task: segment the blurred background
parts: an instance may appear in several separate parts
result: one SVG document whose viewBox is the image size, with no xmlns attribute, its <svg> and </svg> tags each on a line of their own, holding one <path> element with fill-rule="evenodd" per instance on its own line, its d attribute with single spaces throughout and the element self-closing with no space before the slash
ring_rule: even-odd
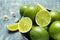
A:
<svg viewBox="0 0 60 40">
<path fill-rule="evenodd" d="M 19 32 L 9 33 L 7 29 L 6 30 L 6 25 L 13 23 L 15 23 L 14 19 L 15 20 L 17 18 L 21 18 L 20 13 L 19 15 L 19 10 L 22 5 L 36 5 L 36 3 L 40 3 L 42 5 L 46 8 L 52 10 L 54 9 L 60 11 L 60 0 L 0 0 L 0 40 L 28 40 Z M 8 15 L 8 21 L 4 21 L 3 18 L 4 15 Z M 11 17 L 10 13 L 13 11 L 14 13 L 15 11 L 16 17 Z"/>
</svg>

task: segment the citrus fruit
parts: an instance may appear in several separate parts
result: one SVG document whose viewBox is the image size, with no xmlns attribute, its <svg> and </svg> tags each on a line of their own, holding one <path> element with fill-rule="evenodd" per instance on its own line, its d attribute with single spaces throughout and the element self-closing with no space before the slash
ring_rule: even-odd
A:
<svg viewBox="0 0 60 40">
<path fill-rule="evenodd" d="M 46 26 L 50 23 L 51 19 L 50 13 L 49 12 L 45 10 L 43 10 L 39 11 L 36 15 L 35 22 L 36 20 L 37 25 L 39 25 L 41 27 L 45 27 Z"/>
<path fill-rule="evenodd" d="M 29 5 L 24 5 L 20 7 L 20 13 L 22 17 L 23 15 L 23 14 L 26 8 L 27 10 L 28 6 Z"/>
<path fill-rule="evenodd" d="M 36 11 L 43 10 L 48 10 L 46 8 L 41 5 L 41 4 L 38 3 L 35 5 Z"/>
<path fill-rule="evenodd" d="M 26 17 L 28 17 L 31 18 L 34 22 L 34 18 L 36 14 L 36 10 L 35 10 L 34 6 L 31 6 L 24 11 L 24 16 Z"/>
<path fill-rule="evenodd" d="M 31 6 L 24 11 L 24 15 L 25 17 L 29 17 L 33 20 L 31 21 L 35 21 L 35 17 L 38 11 L 42 10 L 46 10 L 43 6 L 38 3 L 39 4 L 34 5 L 36 6 Z"/>
<path fill-rule="evenodd" d="M 28 17 L 24 17 L 19 21 L 18 25 L 18 29 L 21 33 L 25 33 L 29 31 L 30 31 L 30 30 L 32 27 L 32 22 L 30 18 Z"/>
<path fill-rule="evenodd" d="M 34 5 L 36 6 L 31 6 L 24 11 L 24 15 L 25 17 L 29 17 L 33 20 L 31 21 L 35 21 L 35 17 L 38 11 L 42 10 L 46 10 L 43 6 L 38 3 L 39 4 Z"/>
<path fill-rule="evenodd" d="M 30 35 L 32 40 L 49 40 L 49 35 L 47 31 L 45 29 L 41 28 L 38 26 L 36 28 L 36 26 L 33 28 L 32 29 L 30 32 Z"/>
<path fill-rule="evenodd" d="M 13 23 L 15 24 L 11 24 L 7 25 L 7 29 L 11 31 L 16 31 L 18 28 L 18 23 Z"/>
<path fill-rule="evenodd" d="M 49 32 L 52 37 L 57 40 L 60 40 L 60 21 L 54 21 L 51 25 L 49 29 Z"/>
<path fill-rule="evenodd" d="M 52 10 L 50 13 L 51 17 L 52 17 L 52 21 L 56 21 L 60 20 L 60 12 L 56 10 Z"/>
</svg>

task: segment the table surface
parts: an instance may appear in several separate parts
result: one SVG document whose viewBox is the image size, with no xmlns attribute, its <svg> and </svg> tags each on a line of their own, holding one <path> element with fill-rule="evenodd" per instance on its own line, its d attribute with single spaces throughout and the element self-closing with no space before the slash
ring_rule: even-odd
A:
<svg viewBox="0 0 60 40">
<path fill-rule="evenodd" d="M 6 25 L 13 23 L 15 23 L 15 19 L 17 18 L 21 18 L 21 14 L 20 16 L 19 11 L 20 6 L 25 5 L 23 4 L 32 5 L 36 5 L 36 3 L 39 3 L 48 9 L 53 10 L 54 9 L 60 11 L 60 0 L 0 0 L 0 40 L 27 40 L 19 31 L 11 33 L 9 33 L 6 27 Z M 8 20 L 6 21 L 3 20 L 3 16 L 5 15 L 8 15 Z M 9 14 L 13 11 L 14 13 L 15 11 L 16 17 L 13 17 Z"/>
</svg>

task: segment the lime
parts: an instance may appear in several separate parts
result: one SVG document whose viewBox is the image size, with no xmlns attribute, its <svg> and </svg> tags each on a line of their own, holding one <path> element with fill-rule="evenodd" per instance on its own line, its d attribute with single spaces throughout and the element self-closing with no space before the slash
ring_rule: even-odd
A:
<svg viewBox="0 0 60 40">
<path fill-rule="evenodd" d="M 22 17 L 23 15 L 23 14 L 26 8 L 27 10 L 28 6 L 29 5 L 24 5 L 20 7 L 20 13 Z"/>
<path fill-rule="evenodd" d="M 16 31 L 18 28 L 18 23 L 13 23 L 15 24 L 11 24 L 7 25 L 7 29 L 11 31 Z"/>
<path fill-rule="evenodd" d="M 43 10 L 48 10 L 46 8 L 41 5 L 41 4 L 38 3 L 35 5 L 36 11 Z"/>
<path fill-rule="evenodd" d="M 31 6 L 24 11 L 24 15 L 25 17 L 29 17 L 33 20 L 31 21 L 35 21 L 35 17 L 38 11 L 42 10 L 46 10 L 43 6 L 38 3 L 39 4 L 34 5 L 36 6 Z"/>
<path fill-rule="evenodd" d="M 32 27 L 32 22 L 30 18 L 28 17 L 24 17 L 19 21 L 18 26 L 18 30 L 23 33 L 25 33 L 29 31 L 30 31 L 30 30 Z"/>
<path fill-rule="evenodd" d="M 33 20 L 31 21 L 35 21 L 35 17 L 38 11 L 42 10 L 46 10 L 43 6 L 38 3 L 34 6 L 31 6 L 24 11 L 24 15 L 25 17 L 29 17 Z"/>
<path fill-rule="evenodd" d="M 31 6 L 24 11 L 24 15 L 25 17 L 29 17 L 30 18 L 34 21 L 34 18 L 37 12 L 36 11 L 34 7 L 35 6 Z"/>
<path fill-rule="evenodd" d="M 52 37 L 57 40 L 60 40 L 60 21 L 54 21 L 51 25 L 49 29 L 49 32 Z"/>
<path fill-rule="evenodd" d="M 30 32 L 30 35 L 32 40 L 49 40 L 49 36 L 48 32 L 44 29 L 37 26 L 36 26 L 33 28 L 32 29 Z"/>
<path fill-rule="evenodd" d="M 37 25 L 39 25 L 41 27 L 45 27 L 46 26 L 50 23 L 51 19 L 50 13 L 49 12 L 45 10 L 43 10 L 39 11 L 36 15 L 35 22 L 36 20 Z"/>
<path fill-rule="evenodd" d="M 56 10 L 52 10 L 50 13 L 51 17 L 52 17 L 52 21 L 56 21 L 60 20 L 60 12 Z"/>
</svg>

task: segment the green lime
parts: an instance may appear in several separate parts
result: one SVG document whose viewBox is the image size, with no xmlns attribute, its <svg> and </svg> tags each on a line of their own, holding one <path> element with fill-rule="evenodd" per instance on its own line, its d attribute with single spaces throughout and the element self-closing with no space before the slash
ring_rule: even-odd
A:
<svg viewBox="0 0 60 40">
<path fill-rule="evenodd" d="M 51 21 L 51 17 L 49 12 L 45 10 L 43 10 L 39 11 L 36 15 L 35 22 L 36 20 L 37 25 L 41 26 L 39 27 L 44 27 L 48 25 Z"/>
<path fill-rule="evenodd" d="M 57 40 L 60 40 L 60 21 L 54 21 L 51 25 L 49 29 L 49 32 L 52 37 Z"/>
<path fill-rule="evenodd" d="M 41 5 L 41 4 L 38 3 L 35 5 L 36 11 L 43 10 L 48 10 L 46 8 Z"/>
<path fill-rule="evenodd" d="M 23 15 L 23 14 L 26 8 L 27 10 L 28 6 L 29 5 L 24 5 L 20 7 L 20 13 L 22 17 Z"/>
<path fill-rule="evenodd" d="M 28 17 L 24 17 L 19 21 L 18 26 L 18 30 L 23 33 L 25 33 L 29 31 L 30 31 L 30 30 L 32 27 L 32 22 L 30 18 Z"/>
<path fill-rule="evenodd" d="M 50 13 L 51 17 L 52 17 L 52 21 L 56 21 L 60 20 L 60 12 L 56 10 L 52 10 Z"/>
<path fill-rule="evenodd" d="M 37 26 L 38 27 L 34 26 L 36 27 L 32 28 L 31 32 L 30 30 L 30 35 L 32 40 L 49 40 L 49 35 L 47 31 L 43 28 L 41 28 Z"/>
<path fill-rule="evenodd" d="M 15 24 L 11 24 L 7 25 L 7 29 L 11 31 L 16 31 L 18 28 L 18 23 L 13 23 Z"/>
<path fill-rule="evenodd" d="M 24 11 L 24 15 L 25 17 L 29 17 L 30 18 L 34 21 L 34 18 L 37 12 L 36 11 L 34 7 L 35 6 L 31 6 Z"/>
<path fill-rule="evenodd" d="M 39 4 L 34 5 L 36 6 L 31 6 L 24 11 L 24 15 L 25 17 L 29 17 L 33 20 L 31 21 L 35 21 L 35 17 L 38 11 L 42 10 L 46 10 L 43 6 L 38 3 Z"/>
</svg>

